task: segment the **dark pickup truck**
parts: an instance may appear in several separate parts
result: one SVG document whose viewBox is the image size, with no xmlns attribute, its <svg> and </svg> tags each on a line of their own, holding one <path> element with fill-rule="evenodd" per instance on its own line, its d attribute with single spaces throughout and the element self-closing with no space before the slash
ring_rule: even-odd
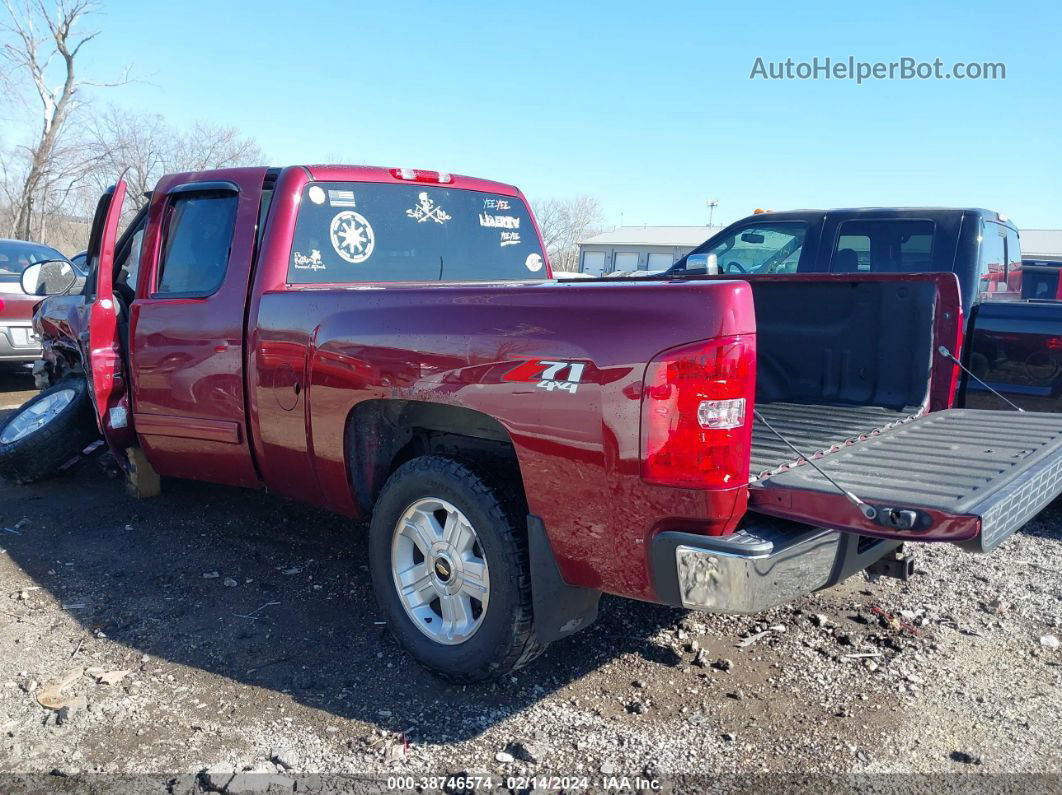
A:
<svg viewBox="0 0 1062 795">
<path fill-rule="evenodd" d="M 954 273 L 958 276 L 966 324 L 961 359 L 970 374 L 963 372 L 955 406 L 1012 409 L 1011 403 L 1033 411 L 1062 411 L 1062 301 L 1027 300 L 1030 287 L 1039 286 L 1036 297 L 1054 299 L 1058 294 L 1057 265 L 1053 292 L 1042 287 L 1042 269 L 1032 265 L 1030 284 L 1024 284 L 1019 231 L 1012 221 L 995 212 L 979 209 L 916 208 L 863 208 L 756 213 L 725 228 L 674 265 L 668 275 L 705 272 L 712 257 L 712 270 L 724 274 L 834 273 Z"/>
<path fill-rule="evenodd" d="M 867 272 L 668 277 L 650 281 L 552 281 L 536 225 L 521 193 L 510 185 L 432 172 L 345 166 L 294 166 L 176 174 L 161 179 L 146 210 L 118 237 L 124 183 L 101 197 L 89 244 L 91 276 L 83 294 L 27 268 L 21 283 L 29 294 L 57 293 L 40 304 L 33 322 L 44 343 L 43 391 L 0 425 L 0 475 L 23 482 L 53 475 L 103 438 L 140 496 L 158 491 L 160 475 L 264 489 L 367 522 L 372 583 L 390 630 L 420 662 L 447 677 L 466 681 L 503 675 L 594 620 L 601 592 L 702 610 L 754 612 L 838 582 L 865 569 L 902 576 L 910 570 L 898 550 L 904 542 L 951 542 L 973 551 L 991 551 L 1062 491 L 1062 416 L 951 409 L 959 370 L 940 350 L 958 350 L 964 326 L 960 282 L 953 273 L 899 274 Z"/>
</svg>

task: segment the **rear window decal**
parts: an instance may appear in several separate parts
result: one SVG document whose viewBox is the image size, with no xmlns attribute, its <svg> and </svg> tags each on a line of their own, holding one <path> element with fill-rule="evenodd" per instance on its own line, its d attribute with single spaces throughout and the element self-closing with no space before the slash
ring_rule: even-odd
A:
<svg viewBox="0 0 1062 795">
<path fill-rule="evenodd" d="M 347 210 L 336 214 L 330 225 L 330 239 L 333 247 L 340 257 L 353 264 L 358 264 L 367 260 L 372 254 L 375 244 L 375 238 L 373 230 L 367 219 L 356 211 Z"/>
<path fill-rule="evenodd" d="M 527 204 L 519 197 L 424 184 L 314 181 L 301 190 L 287 273 L 289 284 L 323 284 L 377 282 L 445 281 L 450 282 L 524 280 L 542 278 L 545 266 L 534 272 L 528 264 L 528 256 L 536 253 L 545 265 L 546 257 Z M 323 189 L 326 201 L 317 205 L 310 197 L 311 188 Z M 311 257 L 315 249 L 322 257 L 319 265 Z M 489 219 L 481 223 L 481 214 Z M 295 252 L 301 254 L 296 264 Z"/>
<path fill-rule="evenodd" d="M 320 205 L 324 203 L 325 199 L 325 193 L 323 189 L 315 185 L 310 187 L 307 194 L 310 200 L 315 204 Z"/>
<path fill-rule="evenodd" d="M 298 269 L 321 270 L 327 269 L 325 264 L 324 264 L 319 250 L 315 249 L 308 256 L 297 251 L 293 253 L 294 267 Z"/>
<path fill-rule="evenodd" d="M 420 223 L 430 220 L 442 225 L 452 217 L 447 213 L 430 198 L 427 192 L 419 192 L 417 205 L 413 208 L 406 210 L 406 215 Z"/>
<path fill-rule="evenodd" d="M 538 253 L 531 253 L 525 260 L 525 265 L 529 271 L 536 272 L 542 269 L 543 265 L 543 259 Z"/>
<path fill-rule="evenodd" d="M 330 206 L 337 207 L 356 207 L 354 192 L 352 190 L 336 189 L 329 189 L 328 194 Z"/>
<path fill-rule="evenodd" d="M 490 227 L 514 229 L 518 229 L 520 225 L 520 218 L 508 215 L 494 215 L 486 213 L 480 213 L 479 218 L 480 226 L 485 227 Z"/>
</svg>

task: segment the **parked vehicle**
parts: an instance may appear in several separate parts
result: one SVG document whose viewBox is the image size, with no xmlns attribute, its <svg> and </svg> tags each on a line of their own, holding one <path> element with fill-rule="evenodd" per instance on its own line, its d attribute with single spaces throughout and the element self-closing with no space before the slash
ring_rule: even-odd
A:
<svg viewBox="0 0 1062 795">
<path fill-rule="evenodd" d="M 41 345 L 32 332 L 32 318 L 33 308 L 40 299 L 28 297 L 23 293 L 20 284 L 21 275 L 27 267 L 40 263 L 70 263 L 61 253 L 47 246 L 25 241 L 0 239 L 0 292 L 4 298 L 4 308 L 0 309 L 0 364 L 20 364 L 38 359 L 41 354 Z"/>
<path fill-rule="evenodd" d="M 1062 262 L 1046 260 L 1039 260 L 1023 259 L 1022 266 L 1022 297 L 1031 300 L 1062 300 L 1062 280 L 1059 275 L 1062 270 Z"/>
<path fill-rule="evenodd" d="M 1014 405 L 1033 411 L 1062 411 L 1062 302 L 1040 305 L 1022 298 L 1033 285 L 1025 283 L 1018 228 L 1007 217 L 984 209 L 904 208 L 835 209 L 756 213 L 725 228 L 676 263 L 669 275 L 705 271 L 709 256 L 720 273 L 729 274 L 953 272 L 958 278 L 966 322 L 961 357 L 965 368 L 956 398 L 957 406 L 1013 410 Z M 1034 282 L 1042 277 L 1038 269 L 1030 274 Z"/>
<path fill-rule="evenodd" d="M 371 578 L 389 628 L 418 661 L 445 676 L 465 682 L 502 675 L 594 620 L 601 592 L 702 610 L 755 612 L 866 570 L 905 577 L 911 569 L 903 542 L 940 541 L 989 552 L 1062 491 L 1062 417 L 950 409 L 959 370 L 939 349 L 956 350 L 962 335 L 962 300 L 956 275 L 863 273 L 552 281 L 535 221 L 521 193 L 509 185 L 431 172 L 359 167 L 300 166 L 176 174 L 161 179 L 146 209 L 118 240 L 123 182 L 102 197 L 93 228 L 90 261 L 100 263 L 84 294 L 49 297 L 37 313 L 50 386 L 0 427 L 0 474 L 22 482 L 49 475 L 32 452 L 48 452 L 52 467 L 83 450 L 89 413 L 138 493 L 153 494 L 162 475 L 268 490 L 369 522 Z"/>
</svg>

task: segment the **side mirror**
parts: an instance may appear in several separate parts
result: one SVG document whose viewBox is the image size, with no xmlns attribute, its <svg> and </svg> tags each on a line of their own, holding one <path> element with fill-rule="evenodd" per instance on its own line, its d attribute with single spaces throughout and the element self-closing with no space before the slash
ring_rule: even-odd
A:
<svg viewBox="0 0 1062 795">
<path fill-rule="evenodd" d="M 686 272 L 698 274 L 717 275 L 719 271 L 717 258 L 716 254 L 697 253 L 688 255 L 686 262 Z"/>
<path fill-rule="evenodd" d="M 21 274 L 21 287 L 24 293 L 33 296 L 45 296 L 65 294 L 73 287 L 77 280 L 77 275 L 72 265 L 67 260 L 47 260 L 30 265 Z"/>
</svg>

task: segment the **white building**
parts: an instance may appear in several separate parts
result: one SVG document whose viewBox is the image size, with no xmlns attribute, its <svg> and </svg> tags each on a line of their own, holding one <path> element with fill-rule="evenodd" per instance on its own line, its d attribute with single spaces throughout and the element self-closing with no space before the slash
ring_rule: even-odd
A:
<svg viewBox="0 0 1062 795">
<path fill-rule="evenodd" d="M 654 271 L 667 269 L 677 260 L 723 228 L 716 226 L 625 226 L 599 234 L 579 243 L 579 267 L 581 272 L 593 275 L 618 271 L 650 270 Z"/>
<path fill-rule="evenodd" d="M 1023 259 L 1030 260 L 1039 260 L 1062 263 L 1062 230 L 1056 229 L 1021 229 L 1020 234 L 1020 242 Z"/>
</svg>

